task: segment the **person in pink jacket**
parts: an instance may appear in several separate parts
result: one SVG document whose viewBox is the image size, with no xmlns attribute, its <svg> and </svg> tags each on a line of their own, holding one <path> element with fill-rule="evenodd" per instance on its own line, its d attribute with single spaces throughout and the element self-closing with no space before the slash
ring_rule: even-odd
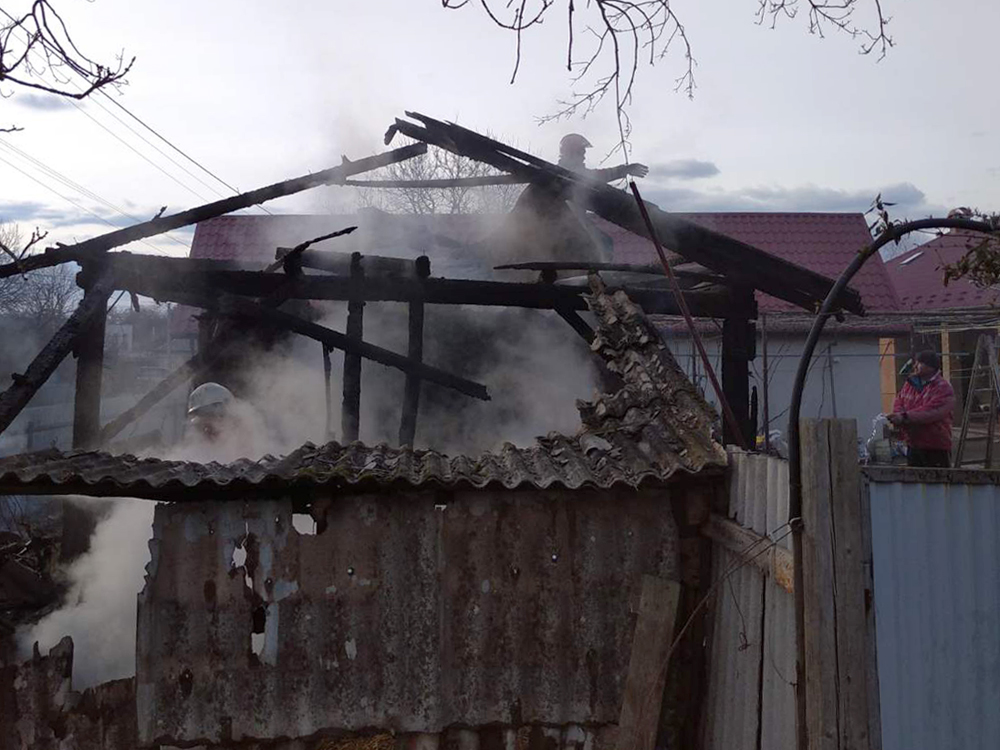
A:
<svg viewBox="0 0 1000 750">
<path fill-rule="evenodd" d="M 951 384 L 940 375 L 940 357 L 934 351 L 922 351 L 915 356 L 914 372 L 907 380 L 893 405 L 893 413 L 888 416 L 889 421 L 901 431 L 908 448 L 908 466 L 949 468 L 952 439 L 954 393 Z"/>
</svg>

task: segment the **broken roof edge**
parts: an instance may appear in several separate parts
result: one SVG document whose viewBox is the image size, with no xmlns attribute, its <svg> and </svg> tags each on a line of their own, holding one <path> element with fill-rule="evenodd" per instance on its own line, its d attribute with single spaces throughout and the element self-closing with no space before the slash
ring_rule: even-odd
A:
<svg viewBox="0 0 1000 750">
<path fill-rule="evenodd" d="M 489 165 L 499 170 L 522 177 L 532 183 L 574 189 L 574 201 L 580 202 L 606 220 L 643 237 L 650 237 L 632 196 L 602 183 L 587 180 L 584 176 L 454 123 L 437 120 L 417 112 L 405 111 L 406 119 L 396 118 L 385 134 L 385 144 L 389 145 L 397 133 Z M 818 308 L 835 284 L 833 279 L 778 257 L 749 244 L 683 219 L 677 215 L 664 211 L 650 201 L 644 201 L 662 242 L 667 249 L 706 266 L 719 273 L 729 274 L 732 284 L 753 288 L 810 311 Z M 840 292 L 838 308 L 864 316 L 865 310 L 859 293 L 849 285 Z"/>
<path fill-rule="evenodd" d="M 592 348 L 625 383 L 620 390 L 578 403 L 582 425 L 574 436 L 551 432 L 524 449 L 505 442 L 498 450 L 475 457 L 378 445 L 328 443 L 318 447 L 309 442 L 283 457 L 265 456 L 257 460 L 243 459 L 227 464 L 186 462 L 94 452 L 63 453 L 51 450 L 0 459 L 0 494 L 76 494 L 106 497 L 132 497 L 158 501 L 251 500 L 294 494 L 301 496 L 336 493 L 433 488 L 575 489 L 664 485 L 678 478 L 722 469 L 728 464 L 725 450 L 711 437 L 717 414 L 688 380 L 644 311 L 621 290 L 609 294 L 598 276 L 593 274 L 588 302 L 600 325 Z"/>
</svg>

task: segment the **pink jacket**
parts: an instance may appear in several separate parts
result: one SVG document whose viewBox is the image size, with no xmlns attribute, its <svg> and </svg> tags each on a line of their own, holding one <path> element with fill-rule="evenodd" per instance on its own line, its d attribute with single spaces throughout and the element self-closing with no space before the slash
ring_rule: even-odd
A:
<svg viewBox="0 0 1000 750">
<path fill-rule="evenodd" d="M 909 378 L 894 401 L 893 411 L 897 413 L 906 412 L 906 420 L 901 427 L 904 439 L 911 447 L 936 450 L 950 450 L 952 445 L 952 431 L 954 400 L 954 392 L 950 384 L 938 372 L 931 380 L 919 387 L 919 380 L 915 377 Z"/>
</svg>

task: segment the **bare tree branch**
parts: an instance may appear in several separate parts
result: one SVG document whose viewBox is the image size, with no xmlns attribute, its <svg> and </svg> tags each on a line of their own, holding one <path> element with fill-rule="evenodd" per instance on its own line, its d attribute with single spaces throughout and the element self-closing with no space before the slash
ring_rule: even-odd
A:
<svg viewBox="0 0 1000 750">
<path fill-rule="evenodd" d="M 404 162 L 390 165 L 372 174 L 371 184 L 354 184 L 358 190 L 359 207 L 380 209 L 390 213 L 413 214 L 448 214 L 505 213 L 512 209 L 523 187 L 490 166 L 432 146 L 427 153 Z M 421 185 L 425 187 L 396 187 L 406 183 Z M 495 177 L 499 184 L 485 184 Z"/>
<path fill-rule="evenodd" d="M 540 118 L 540 122 L 556 121 L 579 114 L 587 116 L 611 94 L 615 101 L 620 144 L 610 153 L 621 150 L 627 161 L 631 125 L 627 113 L 641 64 L 655 67 L 676 46 L 682 46 L 683 68 L 674 82 L 674 88 L 692 98 L 696 85 L 694 70 L 696 63 L 686 29 L 674 11 L 670 0 L 589 0 L 579 10 L 573 0 L 478 0 L 473 6 L 478 6 L 496 26 L 515 35 L 515 61 L 511 84 L 515 81 L 520 68 L 523 32 L 541 24 L 552 9 L 565 3 L 567 23 L 567 68 L 572 74 L 573 93 L 567 100 L 559 102 L 555 112 Z M 886 29 L 891 19 L 882 12 L 881 0 L 758 0 L 757 21 L 763 24 L 769 17 L 772 27 L 782 18 L 795 19 L 801 2 L 807 3 L 809 32 L 824 36 L 828 28 L 862 39 L 861 54 L 869 54 L 877 49 L 880 60 L 894 44 Z M 869 28 L 855 23 L 854 14 L 861 3 L 873 6 L 876 17 Z M 470 5 L 470 0 L 442 0 L 442 8 L 456 10 Z M 586 44 L 581 44 L 577 32 L 582 27 Z"/>
<path fill-rule="evenodd" d="M 48 0 L 34 0 L 26 13 L 18 18 L 0 8 L 3 18 L 0 27 L 0 82 L 79 100 L 104 87 L 122 85 L 135 60 L 134 56 L 126 64 L 123 52 L 117 55 L 115 64 L 107 65 L 96 61 L 81 51 L 70 34 L 62 18 Z M 79 87 L 73 76 L 83 79 L 83 86 Z M 51 82 L 45 78 L 46 73 L 51 77 Z"/>
</svg>

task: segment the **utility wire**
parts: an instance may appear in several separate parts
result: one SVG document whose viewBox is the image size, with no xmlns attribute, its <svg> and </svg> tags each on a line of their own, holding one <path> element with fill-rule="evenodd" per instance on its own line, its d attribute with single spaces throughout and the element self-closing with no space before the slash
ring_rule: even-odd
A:
<svg viewBox="0 0 1000 750">
<path fill-rule="evenodd" d="M 28 172 L 27 172 L 0 155 L 0 161 L 6 164 L 16 171 L 62 199 L 68 202 L 80 210 L 94 217 L 99 221 L 117 229 L 122 228 L 106 218 L 85 207 L 71 198 L 62 194 L 57 190 Z M 163 254 L 163 251 L 144 240 L 139 240 L 144 244 L 151 248 L 154 252 Z"/>
<path fill-rule="evenodd" d="M 80 184 L 0 137 L 0 146 L 6 149 L 32 164 L 47 176 L 88 198 L 100 203 L 106 207 L 135 222 L 140 222 L 144 220 L 127 212 L 119 206 L 109 201 Z M 163 233 L 166 238 L 188 250 L 190 245 L 168 233 Z"/>
<path fill-rule="evenodd" d="M 156 169 L 204 202 L 210 202 L 207 198 L 191 187 L 179 180 L 134 147 L 90 114 L 76 100 L 69 98 L 70 103 L 97 125 Z M 182 156 L 238 195 L 239 190 L 230 185 L 184 152 L 101 89 L 95 89 L 101 94 Z M 219 197 L 225 197 L 218 190 L 205 182 L 156 146 L 101 104 L 95 97 L 91 96 L 90 100 L 162 156 Z M 13 22 L 17 20 L 1 7 L 0 12 Z M 78 82 L 72 79 L 67 80 L 80 91 L 84 90 Z M 51 49 L 46 39 L 40 39 L 43 45 Z M 260 207 L 267 215 L 272 213 L 265 208 Z"/>
</svg>

